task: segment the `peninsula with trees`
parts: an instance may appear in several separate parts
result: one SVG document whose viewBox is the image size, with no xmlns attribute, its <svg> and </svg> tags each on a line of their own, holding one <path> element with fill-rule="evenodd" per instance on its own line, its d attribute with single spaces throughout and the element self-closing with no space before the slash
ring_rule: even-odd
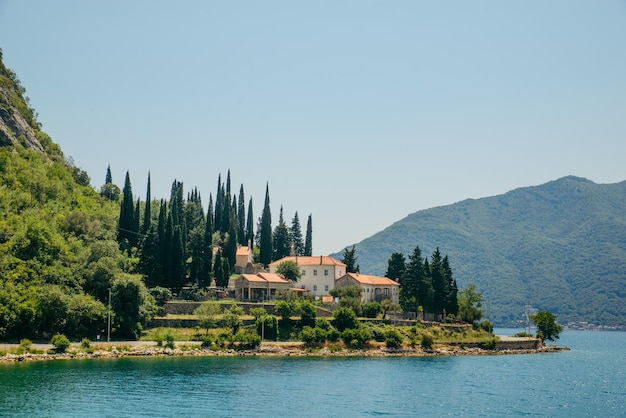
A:
<svg viewBox="0 0 626 418">
<path fill-rule="evenodd" d="M 390 253 L 385 275 L 361 274 L 355 247 L 344 249 L 341 259 L 313 253 L 313 215 L 307 215 L 304 231 L 297 211 L 286 220 L 281 206 L 277 224 L 272 223 L 269 183 L 258 216 L 243 184 L 233 190 L 230 170 L 223 181 L 220 174 L 214 194 L 209 195 L 206 210 L 197 187 L 185 191 L 182 182 L 173 181 L 169 200 L 152 198 L 149 173 L 143 202 L 133 191 L 129 172 L 122 188 L 113 183 L 110 167 L 106 169 L 104 184 L 96 191 L 87 173 L 75 165 L 43 131 L 15 73 L 4 66 L 0 56 L 0 342 L 19 344 L 13 351 L 0 349 L 2 355 L 44 355 L 37 344 L 51 344 L 50 351 L 93 354 L 104 347 L 111 353 L 116 342 L 138 340 L 168 349 L 204 350 L 210 354 L 297 344 L 304 353 L 361 352 L 384 349 L 386 354 L 460 353 L 468 348 L 486 350 L 539 349 L 544 339 L 557 339 L 560 330 L 553 316 L 537 314 L 538 339 L 525 337 L 512 341 L 501 341 L 492 334 L 493 325 L 484 318 L 481 292 L 473 285 L 458 289 L 449 258 L 437 249 L 426 258 L 417 244 L 408 256 L 398 252 Z"/>
</svg>

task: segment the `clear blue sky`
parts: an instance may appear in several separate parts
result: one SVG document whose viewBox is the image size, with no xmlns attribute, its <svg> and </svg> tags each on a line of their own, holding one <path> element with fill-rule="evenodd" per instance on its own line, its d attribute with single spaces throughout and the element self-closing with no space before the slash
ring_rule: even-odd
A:
<svg viewBox="0 0 626 418">
<path fill-rule="evenodd" d="M 125 173 L 129 169 L 135 195 L 144 198 L 147 173 L 151 171 L 153 196 L 168 198 L 172 180 L 184 181 L 186 191 L 197 185 L 206 206 L 210 192 L 214 194 L 218 175 L 231 170 L 233 190 L 243 182 L 247 200 L 252 195 L 255 217 L 261 216 L 265 185 L 269 181 L 274 226 L 282 203 L 288 223 L 297 210 L 304 228 L 308 214 L 313 213 L 314 254 L 327 254 L 362 240 L 413 212 L 470 198 L 486 197 L 570 175 L 585 177 L 600 184 L 626 180 L 626 1 L 314 1 L 54 1 L 0 0 L 0 42 L 6 66 L 16 71 L 45 130 L 73 161 L 88 172 L 96 189 L 104 182 L 106 168 L 110 163 L 115 183 L 122 186 Z"/>
</svg>

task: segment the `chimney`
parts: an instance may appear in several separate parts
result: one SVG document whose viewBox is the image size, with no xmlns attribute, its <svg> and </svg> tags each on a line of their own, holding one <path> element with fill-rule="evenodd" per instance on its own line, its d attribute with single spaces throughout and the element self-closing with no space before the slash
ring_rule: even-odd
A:
<svg viewBox="0 0 626 418">
<path fill-rule="evenodd" d="M 323 263 L 323 257 L 324 256 L 320 255 L 320 265 L 324 264 Z"/>
</svg>

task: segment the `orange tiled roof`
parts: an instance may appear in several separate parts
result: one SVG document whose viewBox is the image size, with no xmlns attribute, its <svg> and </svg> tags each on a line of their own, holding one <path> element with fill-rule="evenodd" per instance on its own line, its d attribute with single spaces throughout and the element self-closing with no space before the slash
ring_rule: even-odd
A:
<svg viewBox="0 0 626 418">
<path fill-rule="evenodd" d="M 279 275 L 274 273 L 267 273 L 261 272 L 256 275 L 260 277 L 264 280 L 268 282 L 277 283 L 291 283 L 291 281 L 287 279 L 286 279 Z"/>
<path fill-rule="evenodd" d="M 263 273 L 253 274 L 243 274 L 240 276 L 249 282 L 262 283 L 291 283 L 291 281 L 285 279 L 279 275 L 274 273 Z"/>
<path fill-rule="evenodd" d="M 366 275 L 357 273 L 348 273 L 346 274 L 356 281 L 362 284 L 374 285 L 393 286 L 399 286 L 399 284 L 395 281 L 386 277 L 382 277 L 370 275 Z"/>
<path fill-rule="evenodd" d="M 288 261 L 294 261 L 297 265 L 302 266 L 317 266 L 321 265 L 330 266 L 345 266 L 347 265 L 329 256 L 289 256 L 273 262 L 269 265 L 277 265 L 283 262 Z"/>
</svg>

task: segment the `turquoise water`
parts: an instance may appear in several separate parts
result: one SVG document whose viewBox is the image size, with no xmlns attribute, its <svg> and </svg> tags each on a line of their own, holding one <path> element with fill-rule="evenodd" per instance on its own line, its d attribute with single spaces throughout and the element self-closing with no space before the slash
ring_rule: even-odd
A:
<svg viewBox="0 0 626 418">
<path fill-rule="evenodd" d="M 152 358 L 60 361 L 0 364 L 0 416 L 86 417 L 91 416 L 175 416 L 179 417 L 300 416 L 306 417 L 335 416 L 626 416 L 626 333 L 616 332 L 566 331 L 558 342 L 573 350 L 550 354 L 424 358 L 301 358 L 234 357 Z"/>
</svg>

